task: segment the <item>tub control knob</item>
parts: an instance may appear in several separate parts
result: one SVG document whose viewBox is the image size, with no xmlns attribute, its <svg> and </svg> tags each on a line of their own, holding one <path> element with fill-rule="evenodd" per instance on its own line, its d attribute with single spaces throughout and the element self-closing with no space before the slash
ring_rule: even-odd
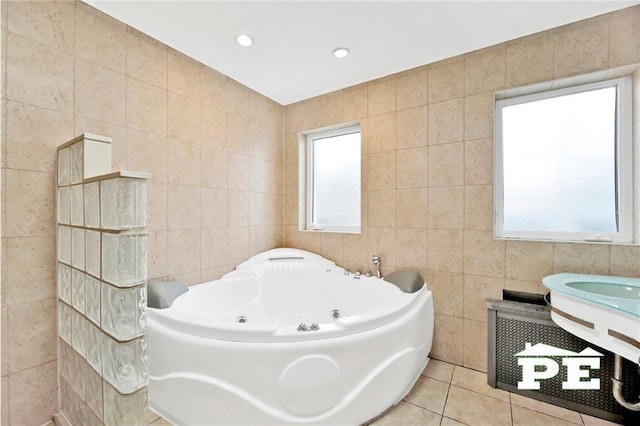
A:
<svg viewBox="0 0 640 426">
<path fill-rule="evenodd" d="M 361 274 L 361 272 L 358 268 L 357 271 L 356 269 L 354 273 L 355 275 L 355 276 L 359 277 Z"/>
<path fill-rule="evenodd" d="M 297 331 L 307 331 L 307 325 L 303 323 L 302 323 L 297 327 Z"/>
<path fill-rule="evenodd" d="M 318 323 L 312 323 L 310 327 L 310 330 L 315 331 L 315 330 L 319 330 L 319 328 L 320 328 Z"/>
<path fill-rule="evenodd" d="M 349 269 L 345 268 L 344 269 L 344 275 L 349 275 L 350 273 Z"/>
<path fill-rule="evenodd" d="M 371 271 L 369 270 L 367 270 L 366 275 L 365 273 L 366 277 L 371 277 L 372 275 Z"/>
</svg>

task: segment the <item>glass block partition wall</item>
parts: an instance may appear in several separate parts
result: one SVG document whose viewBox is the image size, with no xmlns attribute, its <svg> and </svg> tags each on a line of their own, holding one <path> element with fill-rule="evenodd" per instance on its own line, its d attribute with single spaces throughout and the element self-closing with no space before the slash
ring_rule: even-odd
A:
<svg viewBox="0 0 640 426">
<path fill-rule="evenodd" d="M 146 196 L 148 173 L 130 172 L 111 172 L 111 139 L 101 136 L 85 134 L 58 147 L 57 223 L 58 345 L 59 413 L 55 418 L 73 425 L 148 425 L 148 369 L 146 345 L 146 273 L 147 269 Z"/>
</svg>

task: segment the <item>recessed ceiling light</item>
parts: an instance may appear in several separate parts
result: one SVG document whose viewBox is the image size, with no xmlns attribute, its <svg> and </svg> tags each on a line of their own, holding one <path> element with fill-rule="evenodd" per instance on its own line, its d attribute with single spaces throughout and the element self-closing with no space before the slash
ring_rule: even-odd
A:
<svg viewBox="0 0 640 426">
<path fill-rule="evenodd" d="M 236 37 L 236 42 L 240 45 L 244 47 L 250 47 L 253 43 L 253 37 L 247 34 L 241 34 Z"/>
<path fill-rule="evenodd" d="M 342 47 L 340 47 L 333 50 L 333 55 L 338 58 L 343 58 L 349 55 L 350 52 L 348 48 Z"/>
</svg>

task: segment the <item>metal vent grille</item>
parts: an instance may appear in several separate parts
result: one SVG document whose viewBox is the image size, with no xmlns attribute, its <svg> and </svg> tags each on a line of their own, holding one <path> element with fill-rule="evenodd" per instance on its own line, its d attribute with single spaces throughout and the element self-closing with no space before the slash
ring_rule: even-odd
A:
<svg viewBox="0 0 640 426">
<path fill-rule="evenodd" d="M 540 321 L 532 321 L 525 317 L 519 318 L 511 314 L 502 315 L 499 311 L 496 316 L 495 359 L 496 386 L 520 394 L 574 410 L 603 417 L 602 412 L 611 413 L 610 420 L 626 422 L 638 422 L 637 413 L 632 413 L 620 406 L 613 397 L 611 377 L 613 377 L 614 357 L 612 353 L 572 335 L 554 324 L 545 324 Z M 600 379 L 600 391 L 592 390 L 562 390 L 562 381 L 566 379 L 566 368 L 562 366 L 561 357 L 553 357 L 561 367 L 559 374 L 553 378 L 540 381 L 540 390 L 521 391 L 517 389 L 517 384 L 522 378 L 522 368 L 518 364 L 515 354 L 524 350 L 526 341 L 533 344 L 542 343 L 576 352 L 582 352 L 587 346 L 603 354 L 600 370 L 591 370 L 590 377 Z M 625 359 L 623 371 L 624 392 L 627 401 L 637 401 L 640 388 L 636 366 Z"/>
</svg>

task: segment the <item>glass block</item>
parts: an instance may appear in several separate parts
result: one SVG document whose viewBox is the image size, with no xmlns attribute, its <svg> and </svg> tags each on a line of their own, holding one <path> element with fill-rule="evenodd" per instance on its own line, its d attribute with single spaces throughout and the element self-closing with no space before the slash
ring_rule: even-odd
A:
<svg viewBox="0 0 640 426">
<path fill-rule="evenodd" d="M 76 311 L 72 309 L 72 345 L 75 350 L 83 358 L 86 354 L 86 332 L 88 323 L 84 317 Z"/>
<path fill-rule="evenodd" d="M 146 334 L 144 337 L 138 340 L 139 344 L 139 361 L 140 363 L 137 370 L 138 382 L 146 386 L 149 384 L 149 374 L 148 351 L 147 345 Z"/>
<path fill-rule="evenodd" d="M 138 288 L 137 302 L 137 313 L 136 317 L 138 318 L 138 323 L 137 327 L 143 332 L 147 331 L 146 330 L 146 326 L 147 322 L 146 323 L 147 300 L 147 288 L 146 284 Z"/>
<path fill-rule="evenodd" d="M 142 313 L 140 309 L 141 299 L 147 295 L 141 292 L 144 286 L 129 288 L 117 288 L 103 282 L 102 289 L 102 299 L 104 302 L 104 307 L 102 310 L 102 329 L 114 338 L 119 341 L 129 340 L 142 334 L 146 329 L 140 326 L 144 324 L 140 317 Z"/>
<path fill-rule="evenodd" d="M 101 253 L 100 238 L 100 232 L 96 231 L 86 230 L 85 239 L 85 271 L 95 277 L 100 277 L 100 257 Z"/>
<path fill-rule="evenodd" d="M 74 185 L 70 187 L 69 186 L 71 194 L 71 207 L 70 216 L 71 224 L 75 226 L 84 226 L 84 195 L 83 185 Z"/>
<path fill-rule="evenodd" d="M 106 174 L 111 172 L 112 160 L 111 138 L 92 134 L 84 134 L 83 145 L 83 171 L 85 179 L 92 177 Z"/>
<path fill-rule="evenodd" d="M 65 415 L 71 425 L 86 425 L 86 416 L 87 410 L 86 405 L 83 400 L 74 392 L 74 401 L 73 403 L 74 409 L 67 413 Z"/>
<path fill-rule="evenodd" d="M 136 187 L 136 219 L 139 227 L 147 227 L 148 207 L 148 185 L 146 180 L 137 179 L 135 189 Z"/>
<path fill-rule="evenodd" d="M 59 334 L 60 338 L 61 338 L 69 344 L 73 343 L 72 342 L 72 309 L 64 303 L 58 303 L 58 312 L 59 320 L 58 324 Z"/>
<path fill-rule="evenodd" d="M 72 356 L 72 361 L 71 378 L 70 382 L 73 390 L 84 399 L 86 390 L 86 372 L 89 368 L 87 363 L 81 355 L 75 352 L 74 352 Z"/>
<path fill-rule="evenodd" d="M 77 184 L 82 182 L 83 178 L 83 145 L 81 141 L 74 144 L 70 146 L 71 154 L 71 174 L 70 172 L 71 180 L 70 184 Z"/>
<path fill-rule="evenodd" d="M 148 425 L 148 388 L 145 387 L 134 393 L 129 395 L 122 395 L 105 381 L 103 384 L 104 406 L 104 422 L 105 426 L 125 425 L 132 426 L 137 426 Z"/>
<path fill-rule="evenodd" d="M 71 304 L 72 302 L 72 285 L 71 268 L 63 263 L 58 263 L 58 273 L 57 277 L 58 287 L 58 297 L 66 303 Z"/>
<path fill-rule="evenodd" d="M 58 186 L 69 185 L 71 180 L 71 152 L 70 148 L 63 148 L 65 149 L 58 150 L 57 157 Z"/>
<path fill-rule="evenodd" d="M 100 215 L 99 182 L 93 182 L 84 185 L 84 203 L 85 225 L 91 228 L 100 228 Z"/>
<path fill-rule="evenodd" d="M 72 401 L 73 403 L 72 395 L 73 391 L 70 384 L 67 380 L 61 378 L 59 381 L 59 394 L 60 400 L 59 402 L 60 406 L 60 410 L 64 413 L 68 420 L 69 414 L 72 410 Z"/>
<path fill-rule="evenodd" d="M 71 218 L 70 214 L 71 210 L 71 188 L 67 186 L 58 188 L 57 207 L 57 220 L 59 224 L 65 224 L 69 226 Z"/>
<path fill-rule="evenodd" d="M 78 228 L 72 228 L 71 261 L 72 266 L 79 269 L 84 270 L 85 266 L 85 230 Z"/>
<path fill-rule="evenodd" d="M 146 219 L 147 185 L 145 180 L 129 178 L 116 178 L 100 181 L 100 198 L 101 226 L 105 229 L 126 229 L 142 227 L 146 227 Z"/>
<path fill-rule="evenodd" d="M 89 320 L 99 326 L 101 322 L 100 315 L 101 317 L 101 282 L 92 276 L 87 275 L 85 278 L 85 290 L 86 294 L 85 301 L 85 314 Z"/>
<path fill-rule="evenodd" d="M 72 288 L 72 306 L 78 311 L 82 314 L 84 314 L 85 310 L 86 293 L 85 282 L 85 274 L 82 272 L 72 268 L 71 278 Z"/>
<path fill-rule="evenodd" d="M 71 265 L 71 260 L 72 232 L 70 227 L 62 226 L 58 226 L 58 260 L 68 265 Z"/>
<path fill-rule="evenodd" d="M 86 426 L 104 426 L 104 424 L 101 419 L 97 417 L 97 416 L 91 409 L 87 409 L 86 414 L 87 415 L 86 422 Z"/>
<path fill-rule="evenodd" d="M 118 287 L 130 287 L 139 284 L 145 280 L 147 275 L 147 238 L 146 234 L 120 234 L 102 233 L 102 279 Z"/>
<path fill-rule="evenodd" d="M 86 371 L 86 402 L 91 411 L 99 418 L 97 419 L 102 420 L 103 416 L 103 393 L 102 376 L 89 367 Z"/>
<path fill-rule="evenodd" d="M 58 357 L 59 364 L 60 376 L 65 379 L 70 380 L 71 375 L 72 361 L 72 354 L 73 350 L 64 340 L 60 339 L 59 342 L 59 359 Z"/>
<path fill-rule="evenodd" d="M 103 377 L 122 394 L 129 394 L 139 389 L 145 385 L 146 381 L 142 380 L 142 375 L 138 370 L 142 368 L 148 369 L 146 349 L 146 337 L 141 337 L 128 342 L 118 342 L 103 333 L 103 355 L 102 359 L 103 365 Z"/>
<path fill-rule="evenodd" d="M 88 363 L 93 369 L 101 374 L 102 372 L 102 344 L 103 334 L 98 327 L 88 322 L 87 329 L 87 339 L 86 358 Z"/>
<path fill-rule="evenodd" d="M 60 393 L 59 391 L 60 399 L 60 408 L 71 425 L 76 425 L 80 424 L 85 425 L 84 421 L 85 405 L 83 399 L 74 391 L 70 381 L 59 379 Z"/>
</svg>

